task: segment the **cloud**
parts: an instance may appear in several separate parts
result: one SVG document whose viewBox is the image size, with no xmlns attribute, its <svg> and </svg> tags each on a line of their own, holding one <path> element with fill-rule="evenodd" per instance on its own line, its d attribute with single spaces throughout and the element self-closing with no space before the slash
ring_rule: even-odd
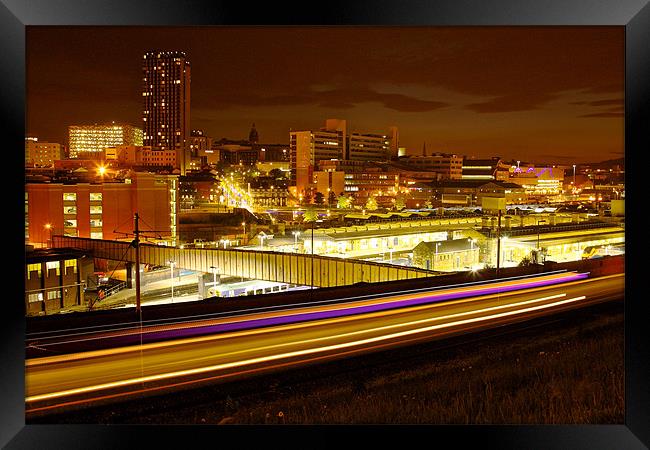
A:
<svg viewBox="0 0 650 450">
<path fill-rule="evenodd" d="M 310 88 L 293 94 L 285 94 L 269 96 L 249 94 L 245 95 L 219 95 L 213 101 L 222 108 L 237 106 L 290 106 L 313 105 L 328 108 L 349 109 L 359 104 L 373 102 L 382 104 L 386 108 L 401 112 L 422 112 L 431 111 L 448 106 L 448 104 L 440 101 L 425 100 L 401 94 L 387 93 L 381 93 L 364 86 L 359 86 L 350 88 L 341 88 L 326 90 L 319 89 L 315 91 Z"/>
<path fill-rule="evenodd" d="M 586 101 L 572 102 L 569 104 L 576 105 L 600 106 L 606 106 L 613 105 L 622 107 L 624 103 L 624 99 L 607 99 L 603 100 L 591 101 Z"/>
<path fill-rule="evenodd" d="M 624 113 L 622 112 L 603 112 L 599 113 L 596 113 L 581 115 L 577 117 L 584 118 L 620 118 L 624 117 Z"/>
<path fill-rule="evenodd" d="M 514 94 L 501 96 L 485 102 L 474 103 L 465 105 L 465 108 L 480 113 L 497 113 L 523 111 L 537 109 L 547 102 L 558 96 L 551 94 L 535 94 L 531 95 L 525 94 Z"/>
</svg>

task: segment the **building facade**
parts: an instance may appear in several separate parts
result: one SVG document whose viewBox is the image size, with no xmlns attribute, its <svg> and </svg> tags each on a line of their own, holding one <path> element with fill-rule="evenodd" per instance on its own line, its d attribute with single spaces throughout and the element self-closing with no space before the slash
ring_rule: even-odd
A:
<svg viewBox="0 0 650 450">
<path fill-rule="evenodd" d="M 144 232 L 151 231 L 157 236 L 162 236 L 171 243 L 175 243 L 177 234 L 178 216 L 177 200 L 178 176 L 135 172 L 129 178 L 119 181 L 87 183 L 26 183 L 25 188 L 26 218 L 26 242 L 39 247 L 47 246 L 53 235 L 64 235 L 98 239 L 115 240 L 133 234 L 134 215 L 137 211 L 142 221 L 139 228 Z"/>
<path fill-rule="evenodd" d="M 408 156 L 399 159 L 399 163 L 404 165 L 411 169 L 436 173 L 439 176 L 435 179 L 444 180 L 458 180 L 462 179 L 463 167 L 463 156 L 451 154 L 444 154 L 438 153 L 438 154 L 423 156 Z"/>
<path fill-rule="evenodd" d="M 105 159 L 109 162 L 115 162 L 121 167 L 163 167 L 172 168 L 177 167 L 177 152 L 174 150 L 157 150 L 144 146 L 125 145 L 105 149 Z"/>
<path fill-rule="evenodd" d="M 435 242 L 420 242 L 413 250 L 413 262 L 415 266 L 429 270 L 442 271 L 461 271 L 471 269 L 479 264 L 479 248 L 472 239 L 460 239 L 446 240 Z"/>
<path fill-rule="evenodd" d="M 349 136 L 347 146 L 348 151 L 345 159 L 360 161 L 387 161 L 391 159 L 390 148 L 390 137 L 387 135 L 367 133 L 353 132 Z"/>
<path fill-rule="evenodd" d="M 71 249 L 61 249 L 35 250 L 31 249 L 26 252 L 25 281 L 25 305 L 26 315 L 36 315 L 60 312 L 63 308 L 84 304 L 84 283 L 89 275 L 93 274 L 94 266 L 92 256 L 87 255 L 82 252 Z"/>
<path fill-rule="evenodd" d="M 173 150 L 177 152 L 176 166 L 184 176 L 191 159 L 190 142 L 190 64 L 184 52 L 168 51 L 153 51 L 143 54 L 143 115 L 144 145 L 157 150 Z"/>
<path fill-rule="evenodd" d="M 52 166 L 55 160 L 56 161 L 64 159 L 63 147 L 58 143 L 40 142 L 35 138 L 27 138 L 25 141 L 25 164 L 39 167 Z"/>
<path fill-rule="evenodd" d="M 532 165 L 528 166 L 512 166 L 510 169 L 509 181 L 522 187 L 528 196 L 541 198 L 558 195 L 563 192 L 564 174 L 564 169 L 550 166 L 544 167 L 538 167 Z"/>
<path fill-rule="evenodd" d="M 500 157 L 495 157 L 488 159 L 477 159 L 464 157 L 463 161 L 462 170 L 462 180 L 489 180 L 504 181 L 508 180 L 510 167 L 501 161 Z"/>
<path fill-rule="evenodd" d="M 290 137 L 291 185 L 296 187 L 296 193 L 304 193 L 313 186 L 314 181 L 313 177 L 315 168 L 321 161 L 334 160 L 358 161 L 362 162 L 375 161 L 388 161 L 391 157 L 391 135 L 387 134 L 356 131 L 348 131 L 348 125 L 346 120 L 338 119 L 327 119 L 324 127 L 317 131 L 290 131 Z M 396 129 L 390 132 L 396 134 Z"/>
<path fill-rule="evenodd" d="M 106 147 L 114 147 L 122 145 L 132 145 L 143 146 L 143 130 L 129 125 L 113 124 L 103 125 L 73 125 L 68 127 L 69 157 L 71 158 L 88 157 L 88 154 L 103 155 Z"/>
</svg>

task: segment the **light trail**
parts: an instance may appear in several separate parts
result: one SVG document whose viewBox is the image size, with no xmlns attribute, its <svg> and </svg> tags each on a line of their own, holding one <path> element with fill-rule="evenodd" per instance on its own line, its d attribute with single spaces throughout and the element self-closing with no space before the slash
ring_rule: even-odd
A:
<svg viewBox="0 0 650 450">
<path fill-rule="evenodd" d="M 98 401 L 132 396 L 138 393 L 150 393 L 217 380 L 234 379 L 245 375 L 364 353 L 425 340 L 438 339 L 448 336 L 526 320 L 559 311 L 583 306 L 621 297 L 624 289 L 624 273 L 597 278 L 584 279 L 514 291 L 503 294 L 499 292 L 476 297 L 390 309 L 288 324 L 152 343 L 26 360 L 26 410 L 28 414 L 58 409 L 68 405 L 94 404 Z"/>
<path fill-rule="evenodd" d="M 483 285 L 495 283 L 495 280 L 481 280 L 477 281 L 440 286 L 403 290 L 401 294 L 405 295 L 412 293 L 428 291 L 437 291 L 444 290 L 466 286 Z M 328 300 L 322 300 L 315 302 L 303 302 L 291 304 L 290 307 L 307 306 L 318 306 L 330 303 L 339 303 L 343 301 L 362 299 L 369 299 L 381 297 L 385 297 L 386 293 L 378 293 L 359 296 L 344 297 Z M 178 324 L 183 323 L 182 319 L 195 320 L 199 318 L 216 317 L 235 313 L 239 311 L 227 311 L 221 312 L 203 314 L 188 316 L 179 316 L 170 319 L 175 320 L 179 322 L 172 322 L 169 324 Z M 249 308 L 245 312 L 285 309 L 288 305 L 273 305 L 261 307 Z M 79 327 L 67 329 L 62 331 L 78 331 L 102 328 L 113 327 L 115 324 L 105 324 L 85 327 Z M 540 274 L 529 274 L 517 276 L 500 278 L 499 282 L 522 279 L 534 278 L 538 278 Z M 52 331 L 32 332 L 27 334 L 27 336 L 35 336 L 60 332 L 61 330 Z M 545 272 L 544 276 L 566 273 L 575 273 L 563 269 L 561 270 Z M 167 321 L 171 318 L 164 318 L 162 319 L 152 319 L 143 321 L 143 324 L 147 324 Z M 140 321 L 133 321 L 122 324 L 127 325 L 140 326 Z M 76 335 L 74 332 L 67 335 L 60 335 L 55 337 L 62 337 Z M 123 327 L 116 330 L 129 329 L 129 327 Z"/>
<path fill-rule="evenodd" d="M 65 355 L 38 358 L 26 361 L 26 367 L 34 367 L 42 365 L 73 361 L 123 353 L 144 351 L 201 342 L 227 339 L 242 336 L 273 332 L 280 330 L 287 331 L 310 326 L 319 326 L 355 320 L 355 317 L 345 317 L 320 321 L 316 323 L 310 323 L 263 329 L 259 330 L 234 332 L 226 334 L 189 338 L 177 340 L 146 344 L 142 346 L 132 346 L 114 349 L 101 350 Z M 559 294 L 553 296 L 532 300 L 476 310 L 416 321 L 347 333 L 346 336 L 368 333 L 380 330 L 406 326 L 415 324 L 478 313 L 532 303 L 565 296 L 567 294 Z M 266 349 L 295 344 L 291 343 L 272 346 L 264 346 L 256 349 Z M 380 312 L 367 314 L 376 317 L 388 313 Z M 242 352 L 232 352 L 221 356 L 238 354 Z M 330 339 L 329 336 L 315 340 Z"/>
<path fill-rule="evenodd" d="M 32 402 L 102 390 L 167 379 L 174 378 L 239 367 L 294 357 L 342 349 L 411 335 L 459 325 L 490 320 L 513 315 L 545 309 L 564 304 L 584 300 L 587 296 L 581 296 L 538 306 L 530 307 L 518 310 L 435 325 L 344 343 L 289 352 L 268 356 L 186 370 L 134 378 L 120 381 L 73 389 L 46 394 L 27 397 L 26 402 Z M 524 303 L 539 302 L 547 299 L 566 296 L 566 294 L 532 300 Z M 325 339 L 334 339 L 342 336 L 333 336 Z M 367 332 L 381 330 L 381 327 Z M 303 342 L 295 342 L 299 344 Z"/>
<path fill-rule="evenodd" d="M 151 326 L 141 329 L 125 328 L 98 333 L 82 338 L 49 344 L 40 340 L 33 340 L 34 344 L 44 348 L 50 346 L 135 335 L 143 332 L 147 334 L 159 333 L 164 338 L 172 337 L 171 333 L 188 335 L 190 330 L 214 333 L 245 329 L 313 320 L 405 307 L 495 293 L 505 293 L 533 287 L 556 284 L 586 278 L 587 274 L 572 272 L 565 272 L 521 280 L 517 280 L 444 290 L 427 291 L 431 295 L 417 296 L 410 294 L 397 295 L 382 298 L 345 303 L 339 303 L 329 306 L 313 306 L 305 308 L 291 308 L 274 312 L 238 315 L 226 319 L 206 321 L 198 321 L 191 324 L 180 322 Z M 54 336 L 44 339 L 58 339 L 75 336 L 86 335 L 84 333 Z"/>
</svg>

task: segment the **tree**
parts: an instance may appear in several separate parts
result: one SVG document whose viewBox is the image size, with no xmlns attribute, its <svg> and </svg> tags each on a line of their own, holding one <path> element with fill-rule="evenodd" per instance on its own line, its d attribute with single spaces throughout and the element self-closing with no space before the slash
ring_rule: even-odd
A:
<svg viewBox="0 0 650 450">
<path fill-rule="evenodd" d="M 532 264 L 532 260 L 531 257 L 527 256 L 526 256 L 524 257 L 523 257 L 519 264 L 519 266 L 525 267 L 523 266 L 529 266 Z"/>
<path fill-rule="evenodd" d="M 345 209 L 350 208 L 352 201 L 352 199 L 343 194 L 338 197 L 337 202 L 337 208 L 341 209 Z"/>
<path fill-rule="evenodd" d="M 281 169 L 276 168 L 269 171 L 269 176 L 276 180 L 282 178 L 284 178 L 284 174 Z"/>
<path fill-rule="evenodd" d="M 378 210 L 377 209 L 378 207 L 377 202 L 375 198 L 371 196 L 372 197 L 369 197 L 364 208 L 370 211 Z"/>
<path fill-rule="evenodd" d="M 405 206 L 406 206 L 404 197 L 402 195 L 398 195 L 395 199 L 395 209 L 399 211 L 405 208 Z"/>
<path fill-rule="evenodd" d="M 315 203 L 319 205 L 322 205 L 324 202 L 324 196 L 321 192 L 317 192 L 315 195 L 314 200 Z"/>
<path fill-rule="evenodd" d="M 303 221 L 306 222 L 312 222 L 316 220 L 317 218 L 317 214 L 314 208 L 310 206 L 306 209 L 303 217 Z"/>
<path fill-rule="evenodd" d="M 328 205 L 330 206 L 334 203 L 336 202 L 337 198 L 336 199 L 336 194 L 332 191 L 330 191 L 328 197 Z"/>
</svg>

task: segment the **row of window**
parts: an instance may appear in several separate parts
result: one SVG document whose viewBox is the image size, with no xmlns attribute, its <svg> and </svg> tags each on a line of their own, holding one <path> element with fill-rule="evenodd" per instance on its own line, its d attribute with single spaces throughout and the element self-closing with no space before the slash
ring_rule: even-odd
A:
<svg viewBox="0 0 650 450">
<path fill-rule="evenodd" d="M 65 220 L 64 221 L 64 227 L 76 228 L 78 227 L 78 223 L 77 219 L 67 219 Z M 103 225 L 103 220 L 101 219 L 91 219 L 90 222 L 90 226 L 93 227 L 102 227 Z"/>
<path fill-rule="evenodd" d="M 63 200 L 66 201 L 76 201 L 77 199 L 77 194 L 75 193 L 63 193 Z M 90 201 L 102 201 L 102 193 L 92 192 L 90 194 Z"/>
<path fill-rule="evenodd" d="M 33 293 L 28 295 L 28 301 L 31 303 L 43 301 L 43 294 L 44 293 L 41 292 L 37 293 Z M 47 298 L 48 300 L 59 299 L 61 298 L 61 292 L 58 288 L 57 290 L 48 291 L 47 294 Z"/>
<path fill-rule="evenodd" d="M 41 263 L 33 263 L 27 265 L 27 275 L 28 279 L 31 279 L 31 273 L 36 272 L 39 279 L 42 275 L 42 267 Z M 46 274 L 49 274 L 49 269 L 56 269 L 56 275 L 60 277 L 60 261 L 50 261 L 46 263 Z M 77 259 L 64 260 L 64 268 L 71 267 L 76 274 L 77 268 Z"/>
<path fill-rule="evenodd" d="M 102 214 L 103 209 L 101 205 L 91 205 L 90 208 L 90 214 Z M 77 207 L 75 206 L 64 206 L 64 214 L 77 214 Z"/>
</svg>

